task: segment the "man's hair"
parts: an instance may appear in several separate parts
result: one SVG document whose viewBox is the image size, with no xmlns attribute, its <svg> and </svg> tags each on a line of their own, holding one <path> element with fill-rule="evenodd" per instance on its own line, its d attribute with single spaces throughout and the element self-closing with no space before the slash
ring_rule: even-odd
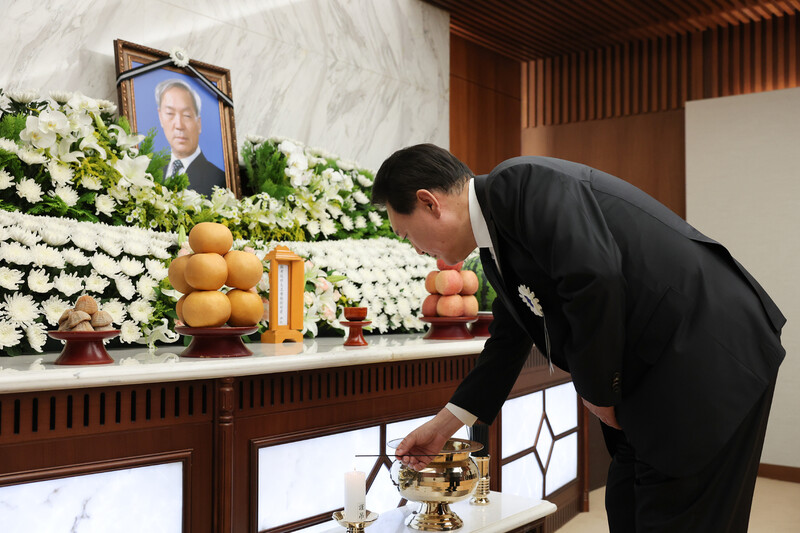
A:
<svg viewBox="0 0 800 533">
<path fill-rule="evenodd" d="M 162 81 L 155 87 L 155 96 L 158 110 L 160 109 L 162 96 L 165 92 L 175 87 L 178 87 L 187 91 L 192 97 L 196 115 L 199 118 L 201 110 L 201 102 L 199 94 L 187 83 L 179 79 L 173 78 Z"/>
<path fill-rule="evenodd" d="M 417 204 L 416 194 L 419 189 L 435 190 L 450 193 L 460 191 L 473 175 L 470 169 L 448 151 L 433 144 L 419 144 L 398 150 L 383 162 L 375 177 L 372 189 L 372 205 L 388 205 L 399 214 L 409 214 L 413 212 Z"/>
</svg>

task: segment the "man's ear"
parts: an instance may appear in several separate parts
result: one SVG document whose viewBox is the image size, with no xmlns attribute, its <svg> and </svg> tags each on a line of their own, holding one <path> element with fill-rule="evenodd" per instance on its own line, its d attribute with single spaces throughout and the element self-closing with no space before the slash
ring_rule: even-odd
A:
<svg viewBox="0 0 800 533">
<path fill-rule="evenodd" d="M 426 189 L 418 189 L 416 195 L 417 199 L 421 207 L 432 214 L 437 217 L 440 216 L 441 210 L 441 205 L 439 199 L 434 193 Z"/>
</svg>

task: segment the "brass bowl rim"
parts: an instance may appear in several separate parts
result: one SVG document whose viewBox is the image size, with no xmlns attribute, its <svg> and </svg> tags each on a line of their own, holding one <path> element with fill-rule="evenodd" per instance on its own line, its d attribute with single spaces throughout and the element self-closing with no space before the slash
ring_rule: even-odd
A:
<svg viewBox="0 0 800 533">
<path fill-rule="evenodd" d="M 482 450 L 484 446 L 479 442 L 466 439 L 455 438 L 451 438 L 446 441 L 443 449 L 437 454 L 432 462 L 441 457 L 473 453 Z M 394 439 L 387 442 L 387 446 L 395 450 L 399 446 L 403 439 Z M 454 445 L 456 444 L 461 446 L 457 449 L 447 449 L 448 445 Z"/>
</svg>

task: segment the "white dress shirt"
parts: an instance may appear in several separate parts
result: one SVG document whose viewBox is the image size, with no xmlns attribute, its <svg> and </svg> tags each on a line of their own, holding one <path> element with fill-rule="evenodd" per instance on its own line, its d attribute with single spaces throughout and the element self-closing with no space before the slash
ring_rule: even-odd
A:
<svg viewBox="0 0 800 533">
<path fill-rule="evenodd" d="M 189 166 L 199 155 L 201 151 L 199 144 L 195 151 L 189 156 L 185 158 L 181 158 L 180 160 L 183 166 L 183 172 L 186 173 Z M 173 174 L 173 165 L 175 161 L 179 159 L 175 157 L 174 153 L 172 153 L 170 162 L 168 166 L 168 175 L 164 177 L 171 177 Z"/>
<path fill-rule="evenodd" d="M 495 263 L 499 267 L 488 228 L 476 195 L 474 179 L 470 179 L 468 186 L 469 190 L 469 213 L 473 234 L 478 248 L 488 248 Z M 477 421 L 477 417 L 471 413 L 449 402 L 445 407 L 465 425 L 471 426 Z"/>
</svg>

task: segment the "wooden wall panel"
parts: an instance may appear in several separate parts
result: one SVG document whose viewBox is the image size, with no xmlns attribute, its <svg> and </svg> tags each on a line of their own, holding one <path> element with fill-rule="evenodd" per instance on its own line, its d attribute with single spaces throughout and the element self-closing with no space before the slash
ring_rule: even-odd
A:
<svg viewBox="0 0 800 533">
<path fill-rule="evenodd" d="M 531 61 L 527 70 L 533 77 L 543 71 L 544 79 L 541 85 L 530 78 L 525 102 L 536 111 L 526 110 L 531 127 L 572 123 L 586 120 L 614 118 L 642 113 L 668 111 L 682 108 L 686 101 L 795 87 L 799 84 L 800 15 L 794 14 L 707 29 L 701 32 L 682 33 L 607 46 L 584 53 L 572 53 Z"/>
<path fill-rule="evenodd" d="M 486 173 L 503 160 L 520 155 L 521 151 L 520 140 L 522 125 L 521 100 L 521 66 L 519 62 L 509 59 L 451 34 L 450 117 L 450 151 L 462 160 L 477 174 Z"/>
<path fill-rule="evenodd" d="M 624 117 L 534 128 L 523 130 L 522 142 L 524 155 L 545 155 L 583 163 L 617 176 L 640 188 L 666 205 L 681 216 L 685 216 L 685 158 L 684 135 L 685 127 L 683 109 L 663 112 L 642 114 Z"/>
</svg>

